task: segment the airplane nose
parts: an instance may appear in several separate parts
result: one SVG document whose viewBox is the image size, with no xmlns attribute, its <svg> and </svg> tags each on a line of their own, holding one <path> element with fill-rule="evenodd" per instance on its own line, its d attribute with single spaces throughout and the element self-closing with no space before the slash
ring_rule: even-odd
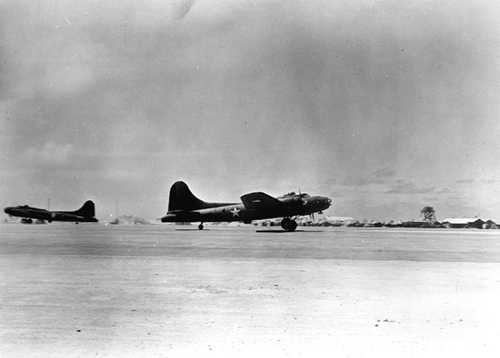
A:
<svg viewBox="0 0 500 358">
<path fill-rule="evenodd" d="M 330 198 L 322 196 L 317 196 L 310 198 L 307 202 L 307 208 L 313 212 L 317 212 L 328 209 L 331 205 L 333 201 Z"/>
<path fill-rule="evenodd" d="M 3 211 L 7 214 L 10 214 L 11 212 L 11 207 L 7 207 L 3 209 L 5 210 Z"/>
</svg>

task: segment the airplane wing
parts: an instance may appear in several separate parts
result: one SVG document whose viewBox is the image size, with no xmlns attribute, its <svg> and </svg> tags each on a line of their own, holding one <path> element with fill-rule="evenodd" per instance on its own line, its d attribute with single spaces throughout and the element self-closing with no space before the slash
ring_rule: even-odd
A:
<svg viewBox="0 0 500 358">
<path fill-rule="evenodd" d="M 262 192 L 255 192 L 249 193 L 241 196 L 241 200 L 243 203 L 246 209 L 259 209 L 263 210 L 276 208 L 282 206 L 282 202 L 275 198 L 269 195 Z"/>
</svg>

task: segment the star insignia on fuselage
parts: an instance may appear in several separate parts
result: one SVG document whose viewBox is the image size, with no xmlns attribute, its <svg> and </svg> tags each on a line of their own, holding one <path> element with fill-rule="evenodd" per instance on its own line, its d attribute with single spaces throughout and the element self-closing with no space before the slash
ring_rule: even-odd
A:
<svg viewBox="0 0 500 358">
<path fill-rule="evenodd" d="M 231 210 L 230 210 L 234 217 L 240 216 L 239 215 L 239 213 L 241 209 L 234 207 L 236 208 L 234 208 Z"/>
</svg>

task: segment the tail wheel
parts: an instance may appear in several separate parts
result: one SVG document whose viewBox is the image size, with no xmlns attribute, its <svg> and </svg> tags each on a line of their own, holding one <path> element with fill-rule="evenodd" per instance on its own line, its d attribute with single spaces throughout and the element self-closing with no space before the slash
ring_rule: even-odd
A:
<svg viewBox="0 0 500 358">
<path fill-rule="evenodd" d="M 203 230 L 204 228 L 203 223 L 201 223 L 198 225 L 198 229 L 200 230 Z"/>
<path fill-rule="evenodd" d="M 292 232 L 296 230 L 297 225 L 296 221 L 289 218 L 285 218 L 281 221 L 281 225 L 284 230 L 290 232 Z"/>
</svg>

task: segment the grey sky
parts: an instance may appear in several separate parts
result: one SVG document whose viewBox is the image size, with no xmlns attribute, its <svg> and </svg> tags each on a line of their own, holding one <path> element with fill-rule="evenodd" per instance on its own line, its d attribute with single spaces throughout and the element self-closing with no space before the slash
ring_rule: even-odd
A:
<svg viewBox="0 0 500 358">
<path fill-rule="evenodd" d="M 247 191 L 262 190 L 274 195 L 297 189 L 333 197 L 336 204 L 328 213 L 366 218 L 414 218 L 425 204 L 434 206 L 439 217 L 480 215 L 500 220 L 500 124 L 498 120 L 500 84 L 500 6 L 488 1 L 180 1 L 4 1 L 0 2 L 0 197 L 4 206 L 19 203 L 44 206 L 49 196 L 54 207 L 65 209 L 78 206 L 87 198 L 95 200 L 100 218 L 113 212 L 116 199 L 122 212 L 158 218 L 166 211 L 169 186 L 178 179 L 185 180 L 201 198 L 214 201 L 234 200 Z"/>
</svg>

